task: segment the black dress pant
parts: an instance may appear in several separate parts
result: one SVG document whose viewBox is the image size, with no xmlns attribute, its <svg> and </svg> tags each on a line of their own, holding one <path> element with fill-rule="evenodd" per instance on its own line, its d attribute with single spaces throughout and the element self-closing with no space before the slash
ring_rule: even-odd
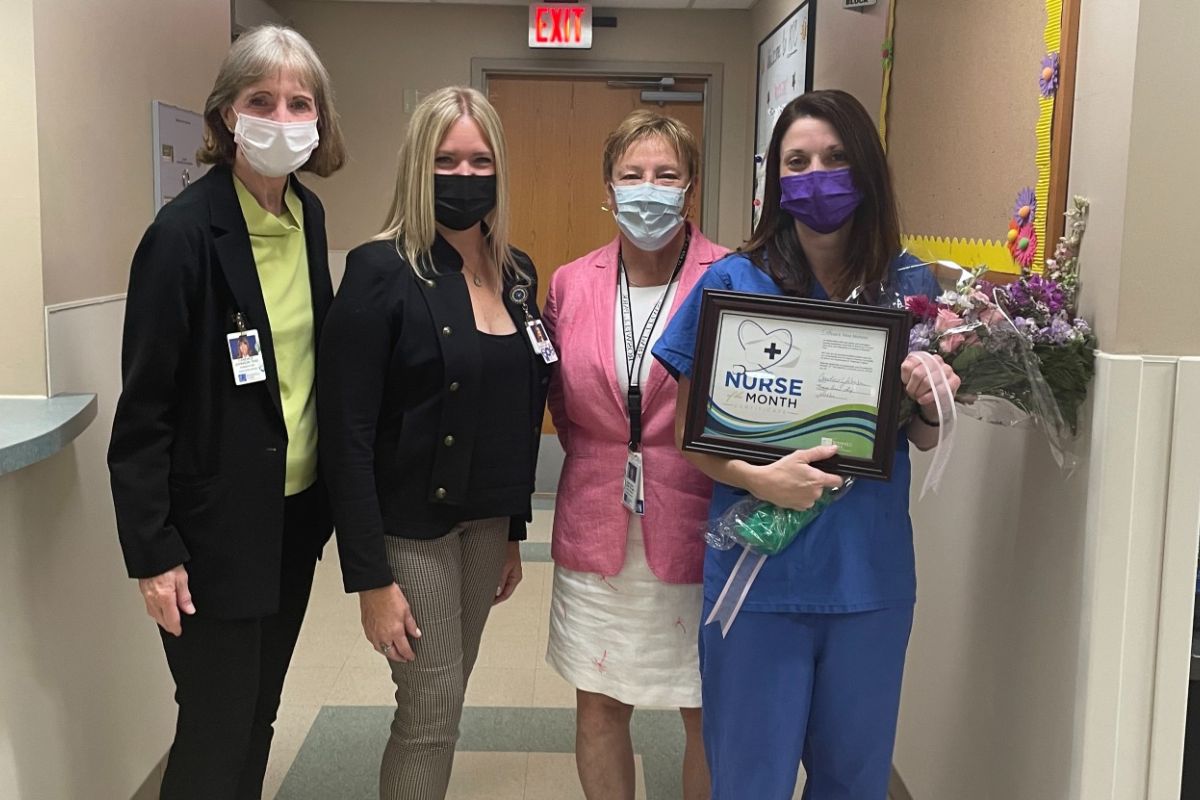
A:
<svg viewBox="0 0 1200 800">
<path fill-rule="evenodd" d="M 179 708 L 175 737 L 168 758 L 160 796 L 161 800 L 259 800 L 285 676 L 308 604 L 318 552 L 312 531 L 313 488 L 286 499 L 279 611 L 274 616 L 234 620 L 205 618 L 202 608 L 194 616 L 183 616 L 182 636 L 176 637 L 159 629 L 176 687 L 175 698 Z"/>
</svg>

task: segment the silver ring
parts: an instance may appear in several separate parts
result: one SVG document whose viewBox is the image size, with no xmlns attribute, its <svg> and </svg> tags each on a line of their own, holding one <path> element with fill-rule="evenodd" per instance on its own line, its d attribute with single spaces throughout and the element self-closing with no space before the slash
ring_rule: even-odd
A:
<svg viewBox="0 0 1200 800">
<path fill-rule="evenodd" d="M 379 650 L 386 656 L 391 649 L 392 645 L 388 643 L 379 643 Z"/>
</svg>

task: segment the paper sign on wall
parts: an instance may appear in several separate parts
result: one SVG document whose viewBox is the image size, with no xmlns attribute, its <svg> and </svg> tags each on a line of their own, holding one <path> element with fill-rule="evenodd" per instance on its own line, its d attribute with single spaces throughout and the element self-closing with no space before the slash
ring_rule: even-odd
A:
<svg viewBox="0 0 1200 800">
<path fill-rule="evenodd" d="M 201 114 L 154 100 L 152 104 L 152 134 L 154 166 L 154 213 L 207 171 L 208 167 L 197 162 L 196 155 L 203 143 L 204 122 Z"/>
</svg>

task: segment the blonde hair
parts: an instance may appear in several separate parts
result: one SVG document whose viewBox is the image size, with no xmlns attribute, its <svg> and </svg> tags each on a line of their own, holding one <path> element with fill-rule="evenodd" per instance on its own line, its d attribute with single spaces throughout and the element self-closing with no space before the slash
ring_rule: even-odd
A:
<svg viewBox="0 0 1200 800">
<path fill-rule="evenodd" d="M 499 116 L 483 94 L 473 88 L 453 86 L 434 91 L 418 105 L 409 122 L 405 140 L 400 150 L 395 192 L 384 229 L 374 238 L 378 240 L 394 240 L 398 251 L 405 257 L 418 277 L 428 280 L 435 271 L 429 255 L 436 237 L 434 174 L 436 155 L 450 128 L 463 116 L 476 122 L 492 154 L 497 184 L 496 206 L 485 218 L 489 245 L 496 267 L 510 278 L 527 282 L 529 278 L 517 263 L 509 243 L 510 212 L 508 186 L 508 166 L 505 141 Z"/>
<path fill-rule="evenodd" d="M 326 177 L 342 167 L 347 157 L 338 117 L 333 102 L 333 93 L 329 75 L 313 48 L 305 38 L 290 28 L 269 24 L 253 28 L 243 33 L 232 45 L 221 65 L 212 90 L 205 104 L 204 117 L 205 121 L 204 144 L 196 156 L 201 163 L 232 165 L 236 154 L 236 145 L 223 115 L 246 87 L 283 70 L 292 70 L 302 85 L 313 93 L 317 111 L 318 145 L 301 169 Z"/>
<path fill-rule="evenodd" d="M 632 112 L 610 133 L 605 142 L 603 154 L 604 183 L 611 182 L 613 166 L 634 144 L 644 139 L 655 136 L 659 137 L 672 146 L 676 154 L 687 168 L 690 182 L 695 183 L 699 177 L 700 167 L 700 150 L 695 136 L 687 126 L 677 119 L 652 110 L 640 109 Z"/>
</svg>

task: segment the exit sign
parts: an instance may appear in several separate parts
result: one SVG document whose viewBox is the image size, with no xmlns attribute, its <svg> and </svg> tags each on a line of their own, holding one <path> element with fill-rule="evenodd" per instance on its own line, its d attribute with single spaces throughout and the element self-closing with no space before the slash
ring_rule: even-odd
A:
<svg viewBox="0 0 1200 800">
<path fill-rule="evenodd" d="M 530 48 L 590 49 L 592 45 L 592 10 L 590 5 L 571 3 L 536 3 L 529 6 L 529 22 L 528 43 Z"/>
</svg>

